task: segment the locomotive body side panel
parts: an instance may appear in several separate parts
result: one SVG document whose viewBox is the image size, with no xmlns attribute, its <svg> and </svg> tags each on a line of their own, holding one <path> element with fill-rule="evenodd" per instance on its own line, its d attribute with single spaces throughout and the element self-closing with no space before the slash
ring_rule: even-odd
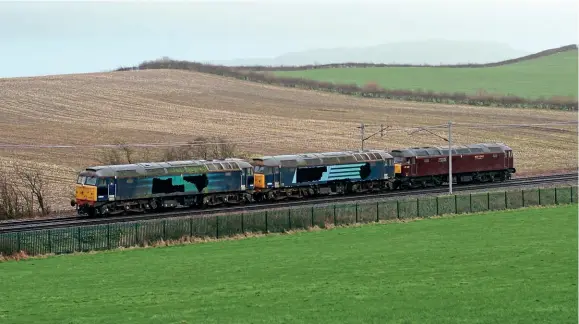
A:
<svg viewBox="0 0 579 324">
<path fill-rule="evenodd" d="M 210 172 L 199 174 L 190 174 L 148 177 L 121 178 L 117 179 L 117 194 L 116 199 L 120 200 L 137 199 L 156 197 L 161 197 L 175 195 L 184 195 L 221 192 L 240 191 L 242 183 L 242 172 L 238 169 L 225 172 Z"/>
<path fill-rule="evenodd" d="M 453 173 L 465 173 L 503 170 L 508 168 L 505 164 L 505 153 L 480 153 L 478 154 L 460 154 L 451 156 L 453 157 L 452 169 Z M 448 174 L 448 156 L 432 156 L 428 157 L 419 157 L 416 159 L 417 163 L 417 171 L 415 176 L 431 176 L 444 174 Z"/>
</svg>

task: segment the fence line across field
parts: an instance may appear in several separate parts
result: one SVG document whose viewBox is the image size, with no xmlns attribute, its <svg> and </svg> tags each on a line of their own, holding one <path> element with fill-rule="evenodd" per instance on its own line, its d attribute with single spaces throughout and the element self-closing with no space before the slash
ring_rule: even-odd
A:
<svg viewBox="0 0 579 324">
<path fill-rule="evenodd" d="M 9 255 L 22 251 L 29 255 L 58 254 L 104 250 L 148 244 L 153 244 L 162 240 L 178 240 L 184 237 L 220 238 L 247 233 L 271 233 L 310 228 L 315 226 L 324 227 L 402 219 L 419 218 L 426 218 L 438 215 L 466 213 L 510 209 L 532 206 L 577 203 L 577 186 L 561 187 L 449 195 L 442 196 L 358 203 L 346 203 L 240 213 L 227 215 L 216 215 L 201 217 L 185 217 L 100 225 L 94 225 L 0 234 L 0 254 Z"/>
</svg>

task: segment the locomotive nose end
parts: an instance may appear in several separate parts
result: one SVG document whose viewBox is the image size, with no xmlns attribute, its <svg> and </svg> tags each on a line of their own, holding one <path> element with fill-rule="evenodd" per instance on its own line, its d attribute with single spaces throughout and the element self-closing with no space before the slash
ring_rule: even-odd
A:
<svg viewBox="0 0 579 324">
<path fill-rule="evenodd" d="M 255 174 L 254 177 L 254 188 L 258 189 L 262 189 L 265 188 L 265 176 L 262 174 Z"/>
</svg>

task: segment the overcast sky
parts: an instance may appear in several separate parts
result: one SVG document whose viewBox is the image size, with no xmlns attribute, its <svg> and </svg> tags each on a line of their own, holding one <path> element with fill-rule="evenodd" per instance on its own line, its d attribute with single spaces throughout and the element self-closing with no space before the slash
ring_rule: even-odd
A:
<svg viewBox="0 0 579 324">
<path fill-rule="evenodd" d="M 499 41 L 518 49 L 532 52 L 578 42 L 578 0 L 468 0 L 330 1 L 270 1 L 156 2 L 25 2 L 0 2 L 0 77 L 103 71 L 123 65 L 134 65 L 146 60 L 166 56 L 178 59 L 204 61 L 256 57 L 271 57 L 290 52 L 316 48 L 377 45 L 397 41 L 437 39 Z"/>
</svg>

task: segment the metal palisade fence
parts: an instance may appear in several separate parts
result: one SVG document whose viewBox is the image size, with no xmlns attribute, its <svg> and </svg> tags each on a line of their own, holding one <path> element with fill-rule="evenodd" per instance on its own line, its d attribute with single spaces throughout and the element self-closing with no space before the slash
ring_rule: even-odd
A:
<svg viewBox="0 0 579 324">
<path fill-rule="evenodd" d="M 567 186 L 554 188 L 530 189 L 483 193 L 463 194 L 395 200 L 340 204 L 259 211 L 215 216 L 171 218 L 99 225 L 72 227 L 0 234 L 0 254 L 9 255 L 22 251 L 29 255 L 56 254 L 104 250 L 150 244 L 163 240 L 177 240 L 184 237 L 219 238 L 251 232 L 257 233 L 280 232 L 317 226 L 322 228 L 350 224 L 414 218 L 425 218 L 437 215 L 466 213 L 520 208 L 530 206 L 577 203 L 577 186 Z"/>
</svg>

